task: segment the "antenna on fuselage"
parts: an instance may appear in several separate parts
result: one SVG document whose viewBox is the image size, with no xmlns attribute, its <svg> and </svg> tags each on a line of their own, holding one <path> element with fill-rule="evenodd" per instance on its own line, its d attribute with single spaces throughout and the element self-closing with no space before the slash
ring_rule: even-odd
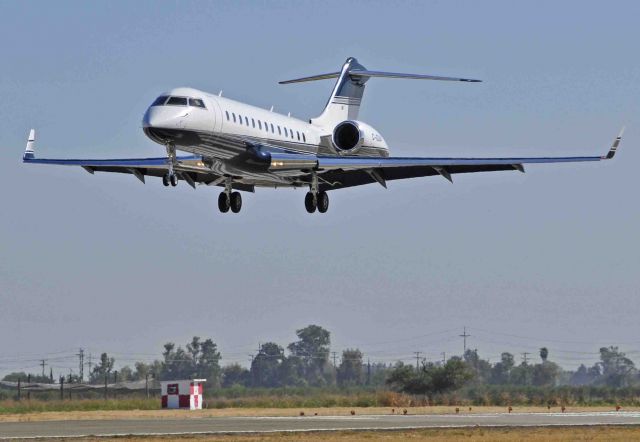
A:
<svg viewBox="0 0 640 442">
<path fill-rule="evenodd" d="M 290 113 L 289 111 L 287 116 L 290 117 L 291 115 L 291 111 Z"/>
<path fill-rule="evenodd" d="M 220 90 L 218 96 L 221 97 L 223 92 L 224 91 Z"/>
<path fill-rule="evenodd" d="M 274 107 L 273 104 L 270 108 L 270 112 L 273 112 Z"/>
</svg>

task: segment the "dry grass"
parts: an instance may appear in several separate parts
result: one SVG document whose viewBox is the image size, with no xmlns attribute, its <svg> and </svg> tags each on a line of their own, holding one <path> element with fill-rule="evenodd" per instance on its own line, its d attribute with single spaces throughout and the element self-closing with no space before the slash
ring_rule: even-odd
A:
<svg viewBox="0 0 640 442">
<path fill-rule="evenodd" d="M 537 442 L 544 441 L 557 442 L 580 441 L 611 441 L 616 442 L 640 440 L 640 427 L 555 427 L 553 428 L 486 428 L 464 429 L 437 429 L 402 431 L 327 432 L 305 433 L 295 433 L 260 435 L 232 435 L 169 437 L 139 437 L 104 439 L 88 439 L 99 442 L 111 440 L 124 441 L 150 441 L 165 442 L 169 440 L 198 441 L 278 442 L 283 441 L 309 442 L 326 441 L 350 442 L 371 441 L 394 441 L 398 440 L 439 442 L 463 440 L 471 442 L 506 441 L 518 441 Z"/>
<path fill-rule="evenodd" d="M 308 416 L 312 416 L 316 413 L 320 416 L 349 416 L 353 410 L 356 415 L 380 415 L 401 414 L 405 408 L 375 407 L 350 408 L 346 407 L 333 407 L 329 408 L 238 408 L 213 409 L 193 411 L 181 410 L 107 410 L 85 411 L 65 411 L 43 412 L 12 414 L 0 414 L 0 422 L 25 422 L 30 421 L 79 420 L 132 419 L 157 419 L 170 418 L 195 419 L 207 417 L 254 416 L 275 416 L 280 417 L 299 416 L 302 411 Z M 406 408 L 408 414 L 413 415 L 444 414 L 454 414 L 457 407 L 447 406 L 433 406 L 431 407 L 410 407 Z M 491 406 L 474 407 L 470 410 L 466 407 L 460 407 L 460 414 L 499 413 L 506 413 L 508 408 Z M 613 411 L 614 407 L 567 407 L 566 412 L 595 411 Z M 548 412 L 547 407 L 538 407 L 513 407 L 513 412 Z M 622 411 L 640 411 L 640 408 L 626 408 Z M 552 407 L 551 412 L 560 412 L 559 407 Z"/>
</svg>

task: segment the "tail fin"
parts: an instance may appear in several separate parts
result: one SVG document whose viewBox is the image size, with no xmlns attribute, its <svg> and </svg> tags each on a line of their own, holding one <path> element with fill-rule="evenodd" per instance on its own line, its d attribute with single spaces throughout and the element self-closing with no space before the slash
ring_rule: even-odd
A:
<svg viewBox="0 0 640 442">
<path fill-rule="evenodd" d="M 338 78 L 327 104 L 322 114 L 316 118 L 312 119 L 310 123 L 323 127 L 332 127 L 345 120 L 353 120 L 357 119 L 361 102 L 365 87 L 365 83 L 372 77 L 389 78 L 420 79 L 471 82 L 480 82 L 480 80 L 452 77 L 373 71 L 368 70 L 354 58 L 350 57 L 346 61 L 340 72 L 336 72 L 311 76 L 279 82 L 285 84 L 311 81 L 334 78 Z"/>
<path fill-rule="evenodd" d="M 23 158 L 23 160 L 27 160 L 34 159 L 35 157 L 34 149 L 35 145 L 35 130 L 31 128 L 29 135 L 25 151 Z"/>
</svg>

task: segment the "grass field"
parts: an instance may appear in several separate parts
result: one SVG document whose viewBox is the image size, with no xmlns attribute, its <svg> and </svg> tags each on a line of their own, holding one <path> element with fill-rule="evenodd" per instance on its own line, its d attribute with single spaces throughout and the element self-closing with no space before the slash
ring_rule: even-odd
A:
<svg viewBox="0 0 640 442">
<path fill-rule="evenodd" d="M 466 429 L 438 429 L 403 431 L 361 432 L 325 432 L 303 433 L 286 433 L 263 435 L 226 435 L 182 437 L 170 436 L 164 437 L 104 438 L 88 439 L 95 441 L 167 441 L 171 440 L 190 441 L 213 441 L 264 442 L 288 441 L 303 442 L 334 441 L 343 442 L 376 441 L 415 441 L 446 442 L 462 440 L 472 442 L 505 441 L 518 441 L 537 442 L 544 441 L 557 442 L 580 441 L 609 441 L 616 442 L 640 440 L 640 427 L 613 427 L 566 427 L 544 428 L 488 428 Z"/>
</svg>

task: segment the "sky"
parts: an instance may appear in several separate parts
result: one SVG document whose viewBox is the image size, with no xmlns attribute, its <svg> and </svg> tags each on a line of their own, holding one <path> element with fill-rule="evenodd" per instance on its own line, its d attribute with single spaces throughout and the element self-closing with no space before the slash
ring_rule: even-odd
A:
<svg viewBox="0 0 640 442">
<path fill-rule="evenodd" d="M 144 1 L 74 2 L 0 1 L 0 202 L 0 374 L 20 369 L 38 371 L 38 360 L 45 358 L 56 373 L 76 369 L 76 349 L 114 354 L 118 365 L 159 357 L 164 342 L 186 343 L 192 336 L 211 337 L 218 344 L 225 363 L 246 363 L 260 342 L 271 340 L 285 345 L 295 340 L 295 330 L 314 323 L 331 330 L 332 350 L 359 347 L 372 362 L 412 361 L 416 350 L 430 360 L 461 353 L 463 326 L 471 336 L 466 344 L 495 363 L 502 351 L 535 353 L 547 345 L 551 359 L 568 368 L 596 362 L 599 346 L 618 345 L 640 364 L 640 248 L 638 192 L 640 89 L 639 2 L 383 1 L 260 1 L 242 2 Z M 30 127 L 37 128 L 36 155 L 43 157 L 91 158 L 163 156 L 163 148 L 145 137 L 141 129 L 142 114 L 157 95 L 178 85 L 195 87 L 305 119 L 319 115 L 333 86 L 331 80 L 284 86 L 277 81 L 338 70 L 349 55 L 370 69 L 482 78 L 481 84 L 371 79 L 365 92 L 360 117 L 382 133 L 395 156 L 603 155 L 623 124 L 628 130 L 614 162 L 528 166 L 526 174 L 506 172 L 454 176 L 454 185 L 438 176 L 390 183 L 387 191 L 376 184 L 332 192 L 329 213 L 308 215 L 303 207 L 304 190 L 264 189 L 245 195 L 240 215 L 221 215 L 217 208 L 217 188 L 164 187 L 157 178 L 142 185 L 134 176 L 85 173 L 82 169 L 22 164 L 21 158 Z"/>
</svg>

